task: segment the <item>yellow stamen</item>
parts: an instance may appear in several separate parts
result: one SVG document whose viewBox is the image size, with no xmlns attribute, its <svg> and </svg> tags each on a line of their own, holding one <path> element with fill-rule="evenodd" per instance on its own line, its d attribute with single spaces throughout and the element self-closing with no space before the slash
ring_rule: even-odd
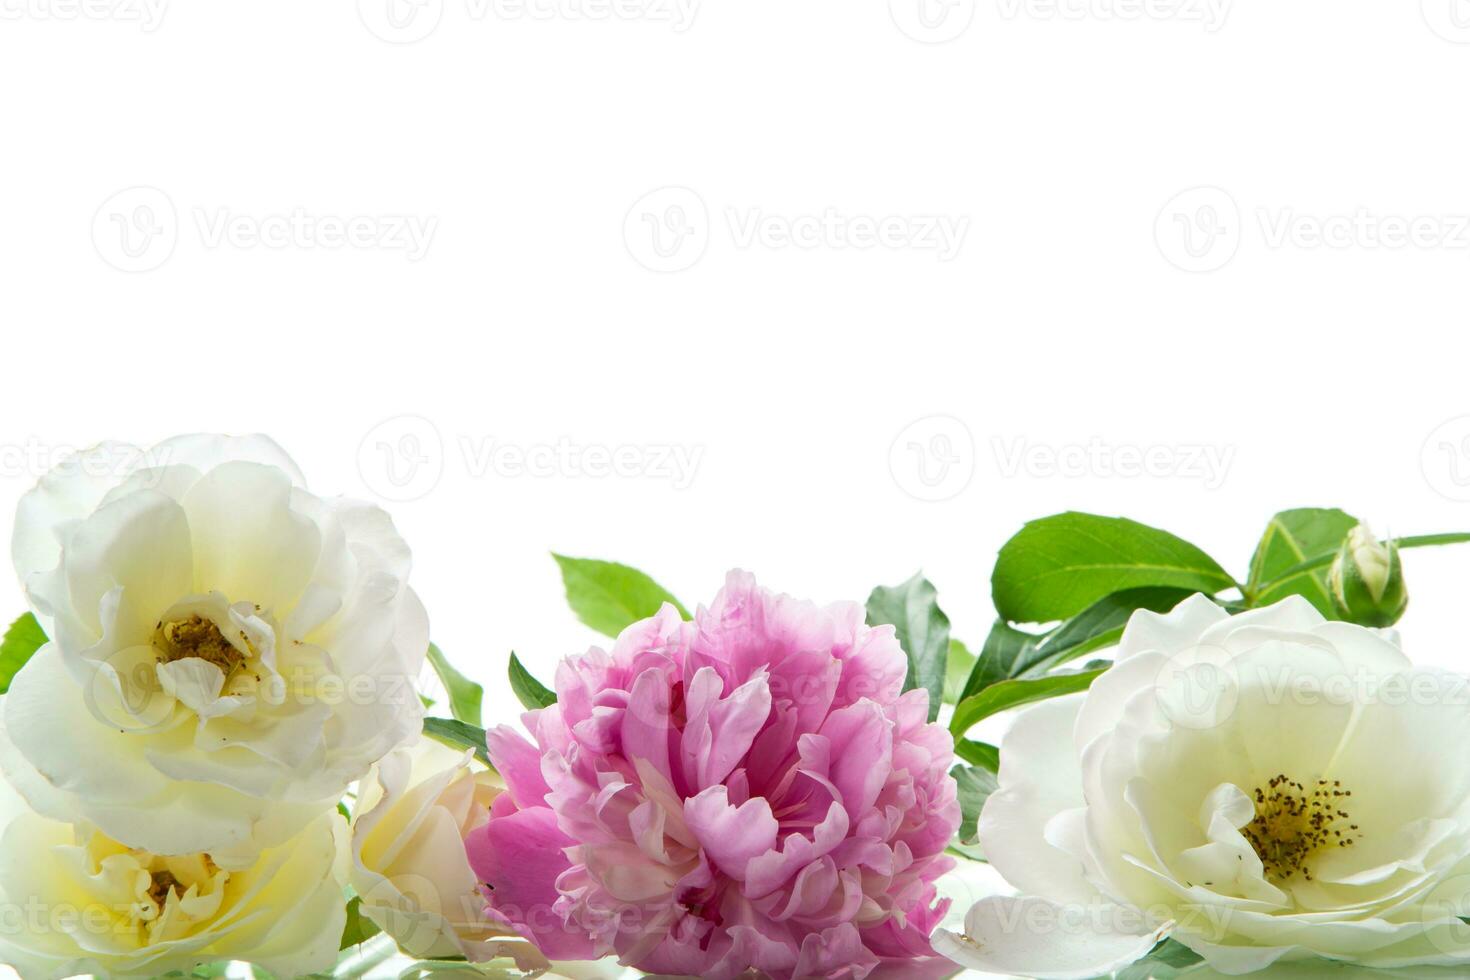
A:
<svg viewBox="0 0 1470 980">
<path fill-rule="evenodd" d="M 216 665 L 227 678 L 245 661 L 244 655 L 225 638 L 217 625 L 195 613 L 183 620 L 160 623 L 155 636 L 155 646 L 160 652 L 164 661 L 169 662 L 191 658 L 199 658 Z"/>
<path fill-rule="evenodd" d="M 1309 860 L 1322 849 L 1328 847 L 1350 847 L 1361 836 L 1343 806 L 1351 791 L 1342 789 L 1339 781 L 1318 780 L 1310 792 L 1304 785 L 1281 774 L 1254 790 L 1255 818 L 1241 831 L 1262 862 L 1267 879 L 1280 884 L 1300 874 L 1308 881 L 1313 880 Z"/>
</svg>

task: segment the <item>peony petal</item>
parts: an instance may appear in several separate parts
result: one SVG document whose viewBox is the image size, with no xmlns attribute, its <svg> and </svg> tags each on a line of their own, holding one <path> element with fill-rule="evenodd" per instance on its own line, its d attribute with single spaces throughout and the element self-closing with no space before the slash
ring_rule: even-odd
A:
<svg viewBox="0 0 1470 980">
<path fill-rule="evenodd" d="M 558 828 L 555 814 L 548 808 L 538 807 L 505 814 L 493 820 L 466 840 L 467 854 L 478 878 L 485 883 L 492 911 L 504 918 L 551 959 L 589 959 L 599 955 L 588 936 L 573 925 L 565 924 L 553 908 L 560 895 L 555 883 L 560 875 L 571 866 L 563 850 L 575 843 Z"/>
<path fill-rule="evenodd" d="M 775 848 L 779 826 L 772 814 L 769 803 L 763 798 L 750 799 L 738 807 L 730 806 L 726 786 L 713 786 L 683 804 L 685 820 L 698 839 L 703 850 L 719 868 L 736 880 L 745 880 L 748 861 Z"/>
<path fill-rule="evenodd" d="M 507 726 L 496 726 L 487 733 L 488 754 L 495 769 L 501 774 L 512 796 L 520 807 L 527 808 L 543 802 L 550 789 L 542 773 L 542 754 L 520 734 Z"/>
<path fill-rule="evenodd" d="M 841 795 L 841 801 L 854 823 L 872 808 L 892 769 L 893 732 L 882 709 L 875 701 L 863 700 L 849 707 L 833 712 L 822 725 L 819 732 L 837 751 L 829 761 L 830 769 L 828 776 Z"/>
</svg>

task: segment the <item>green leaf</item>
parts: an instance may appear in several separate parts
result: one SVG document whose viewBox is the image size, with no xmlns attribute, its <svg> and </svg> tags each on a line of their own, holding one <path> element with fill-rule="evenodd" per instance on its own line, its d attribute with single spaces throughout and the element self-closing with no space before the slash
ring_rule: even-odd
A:
<svg viewBox="0 0 1470 980">
<path fill-rule="evenodd" d="M 1114 980 L 1170 980 L 1183 974 L 1192 967 L 1200 963 L 1202 958 L 1187 947 L 1173 939 L 1165 939 L 1144 957 L 1115 974 Z"/>
<path fill-rule="evenodd" d="M 988 770 L 992 772 L 998 772 L 999 764 L 999 749 L 995 746 L 988 743 L 960 738 L 956 740 L 955 752 L 958 757 L 971 764 Z"/>
<path fill-rule="evenodd" d="M 1330 561 L 1358 520 L 1338 509 L 1302 508 L 1279 512 L 1269 522 L 1252 558 L 1245 593 L 1251 606 L 1268 606 L 1291 595 L 1303 595 L 1327 618 L 1336 618 L 1327 581 L 1327 564 L 1317 568 L 1296 572 L 1291 571 L 1295 566 L 1320 558 Z"/>
<path fill-rule="evenodd" d="M 958 739 L 980 721 L 1000 711 L 1087 689 L 1106 668 L 1096 668 L 1073 673 L 1065 673 L 1036 678 L 1006 680 L 988 687 L 983 691 L 962 701 L 957 707 L 950 726 L 951 731 Z"/>
<path fill-rule="evenodd" d="M 1110 593 L 1143 586 L 1169 586 L 1211 594 L 1237 585 L 1216 561 L 1197 547 L 1169 533 L 1127 519 L 1069 512 L 1030 522 L 1001 548 L 992 577 L 992 593 L 997 611 L 1008 622 L 1048 622 L 1067 619 Z"/>
<path fill-rule="evenodd" d="M 381 932 L 381 928 L 370 919 L 361 914 L 361 898 L 355 895 L 347 904 L 347 918 L 339 949 L 344 950 L 362 943 Z"/>
<path fill-rule="evenodd" d="M 423 731 L 425 735 L 453 748 L 474 750 L 476 758 L 486 765 L 491 766 L 488 754 L 485 731 L 480 727 L 456 720 L 429 717 L 424 719 Z"/>
<path fill-rule="evenodd" d="M 509 680 L 513 692 L 524 707 L 528 710 L 536 710 L 555 704 L 557 700 L 555 693 L 545 687 L 525 668 L 513 651 L 510 656 L 509 669 Z"/>
<path fill-rule="evenodd" d="M 34 654 L 48 639 L 32 613 L 26 612 L 12 623 L 0 641 L 0 694 L 6 693 L 15 676 Z"/>
<path fill-rule="evenodd" d="M 977 825 L 981 810 L 989 796 L 998 788 L 998 777 L 991 771 L 977 767 L 956 766 L 951 772 L 957 783 L 962 819 L 957 835 L 959 842 L 965 845 L 975 845 Z"/>
<path fill-rule="evenodd" d="M 1099 650 L 1116 645 L 1129 618 L 1139 608 L 1165 613 L 1193 593 L 1189 590 L 1170 587 L 1142 587 L 1111 594 L 1098 600 L 1048 633 L 1034 634 L 1019 630 L 1002 621 L 994 625 L 960 700 L 976 695 L 992 685 L 1011 678 L 1032 678 L 1046 675 L 1062 665 Z"/>
<path fill-rule="evenodd" d="M 992 685 L 1012 677 L 1029 661 L 1029 650 L 1043 637 L 1016 629 L 1002 620 L 994 623 L 958 701 L 974 696 Z"/>
<path fill-rule="evenodd" d="M 936 589 L 919 573 L 899 586 L 874 588 L 867 601 L 867 621 L 870 626 L 890 624 L 895 627 L 898 640 L 908 658 L 908 670 L 904 691 L 923 688 L 929 692 L 929 721 L 936 720 L 942 701 L 947 659 L 950 648 L 949 619 L 938 606 Z"/>
<path fill-rule="evenodd" d="M 1063 623 L 1027 651 L 1026 662 L 1016 676 L 1039 676 L 1095 650 L 1116 644 L 1124 626 L 1136 611 L 1143 609 L 1159 613 L 1168 612 L 1192 594 L 1194 590 L 1171 587 L 1150 586 L 1125 590 L 1103 597 Z"/>
<path fill-rule="evenodd" d="M 943 702 L 947 704 L 956 704 L 963 696 L 964 688 L 978 659 L 961 641 L 951 638 L 946 666 L 943 696 Z"/>
<path fill-rule="evenodd" d="M 643 572 L 621 564 L 589 559 L 580 559 L 552 554 L 561 570 L 569 604 L 580 620 L 590 628 L 614 638 L 625 628 L 635 622 L 653 616 L 665 602 L 672 603 L 684 619 L 690 619 L 689 613 L 674 597 Z"/>
<path fill-rule="evenodd" d="M 451 714 L 457 720 L 477 726 L 482 724 L 483 687 L 461 674 L 452 666 L 439 648 L 431 642 L 428 652 L 428 658 L 449 696 Z"/>
</svg>

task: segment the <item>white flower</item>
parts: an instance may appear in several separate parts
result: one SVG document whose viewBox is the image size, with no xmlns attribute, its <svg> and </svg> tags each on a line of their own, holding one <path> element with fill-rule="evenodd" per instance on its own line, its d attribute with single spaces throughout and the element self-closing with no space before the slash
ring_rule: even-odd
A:
<svg viewBox="0 0 1470 980">
<path fill-rule="evenodd" d="M 1085 693 L 1046 702 L 1020 715 L 1002 745 L 1000 787 L 984 808 L 977 833 L 988 860 L 1023 896 L 983 898 L 967 915 L 965 934 L 935 933 L 935 948 L 969 967 L 1057 979 L 1096 976 L 1135 960 L 1167 934 L 1193 949 L 1216 971 L 1235 974 L 1314 956 L 1380 967 L 1470 962 L 1470 930 L 1458 918 L 1470 914 L 1470 703 L 1464 677 L 1410 667 L 1392 634 L 1328 621 L 1300 597 L 1232 618 L 1203 597 L 1193 597 L 1166 616 L 1137 612 L 1125 630 L 1114 666 Z"/>
<path fill-rule="evenodd" d="M 333 810 L 322 814 L 295 837 L 239 866 L 206 854 L 160 856 L 124 846 L 91 827 L 51 821 L 30 811 L 0 782 L 0 953 L 0 959 L 28 978 L 62 978 L 86 973 L 100 977 L 153 977 L 219 960 L 248 960 L 280 977 L 302 976 L 332 968 L 346 919 L 343 886 L 346 832 L 342 817 Z"/>
<path fill-rule="evenodd" d="M 18 674 L 4 705 L 0 769 L 36 811 L 59 820 L 87 819 L 112 838 L 161 854 L 249 852 L 287 840 L 334 801 L 378 759 L 419 731 L 423 709 L 412 686 L 427 648 L 427 618 L 408 585 L 409 553 L 384 511 L 365 503 L 313 496 L 285 452 L 264 437 L 186 436 L 143 452 L 109 444 L 75 457 L 48 474 L 18 507 L 12 554 L 28 599 L 51 639 Z"/>
<path fill-rule="evenodd" d="M 463 843 L 466 835 L 489 820 L 488 808 L 504 786 L 496 773 L 473 761 L 470 752 L 457 752 L 425 736 L 413 748 L 396 750 L 383 759 L 363 782 L 353 818 L 351 884 L 362 900 L 361 912 L 394 938 L 407 953 L 423 959 L 465 958 L 475 963 L 511 955 L 528 967 L 546 968 L 545 959 L 511 930 L 490 920 Z"/>
</svg>

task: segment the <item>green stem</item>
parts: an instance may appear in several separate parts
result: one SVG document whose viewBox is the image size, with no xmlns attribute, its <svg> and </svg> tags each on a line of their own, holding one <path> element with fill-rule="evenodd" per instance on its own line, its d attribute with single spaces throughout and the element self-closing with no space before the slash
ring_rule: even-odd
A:
<svg viewBox="0 0 1470 980">
<path fill-rule="evenodd" d="M 1392 543 L 1401 549 L 1464 543 L 1470 543 L 1470 532 L 1449 532 L 1437 534 L 1410 536 L 1392 539 Z M 1336 551 L 1292 566 L 1272 580 L 1258 587 L 1257 593 L 1266 592 L 1284 580 L 1330 565 L 1336 556 Z"/>
</svg>

